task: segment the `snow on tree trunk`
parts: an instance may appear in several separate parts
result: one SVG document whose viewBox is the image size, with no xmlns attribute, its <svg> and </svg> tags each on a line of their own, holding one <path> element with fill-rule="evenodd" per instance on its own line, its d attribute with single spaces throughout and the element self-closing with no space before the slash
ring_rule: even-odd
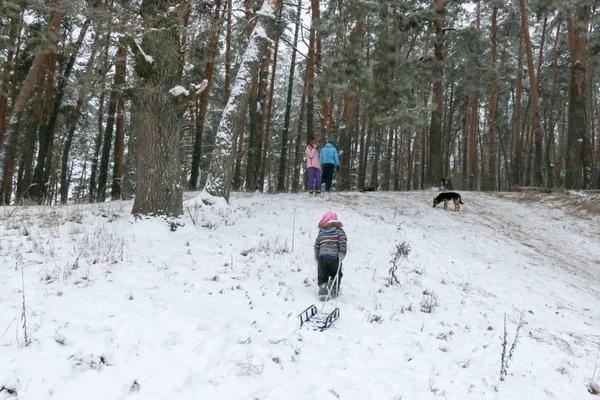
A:
<svg viewBox="0 0 600 400">
<path fill-rule="evenodd" d="M 277 6 L 273 0 L 265 0 L 258 14 L 257 24 L 250 38 L 239 68 L 230 96 L 224 110 L 216 133 L 214 150 L 205 186 L 205 190 L 211 195 L 224 198 L 228 202 L 231 189 L 231 173 L 234 156 L 233 145 L 237 138 L 237 133 L 235 129 L 236 122 L 240 111 L 248 99 L 249 88 L 252 82 L 252 78 L 257 72 L 261 58 L 265 52 L 274 23 Z"/>
</svg>

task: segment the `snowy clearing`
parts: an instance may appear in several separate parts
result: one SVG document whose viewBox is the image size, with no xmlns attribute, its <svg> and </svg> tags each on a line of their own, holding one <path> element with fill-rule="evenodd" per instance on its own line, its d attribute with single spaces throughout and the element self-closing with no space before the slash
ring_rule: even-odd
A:
<svg viewBox="0 0 600 400">
<path fill-rule="evenodd" d="M 599 382 L 600 320 L 600 221 L 597 197 L 573 194 L 481 193 L 461 192 L 463 203 L 460 214 L 431 205 L 436 191 L 390 193 L 340 193 L 329 196 L 232 194 L 231 206 L 202 194 L 184 202 L 185 215 L 176 230 L 161 219 L 134 220 L 130 201 L 62 207 L 3 207 L 0 213 L 0 400 L 11 399 L 341 399 L 572 399 L 595 398 L 589 391 Z M 316 267 L 312 248 L 320 217 L 328 210 L 336 211 L 348 236 L 349 246 L 338 304 L 342 316 L 326 332 L 298 329 L 298 314 L 316 301 Z M 507 318 L 507 358 L 521 314 L 523 323 L 504 381 L 500 381 L 504 314 Z M 404 240 L 411 252 L 398 268 L 399 285 L 387 285 L 393 249 Z M 332 311 L 335 300 L 324 306 Z"/>
</svg>

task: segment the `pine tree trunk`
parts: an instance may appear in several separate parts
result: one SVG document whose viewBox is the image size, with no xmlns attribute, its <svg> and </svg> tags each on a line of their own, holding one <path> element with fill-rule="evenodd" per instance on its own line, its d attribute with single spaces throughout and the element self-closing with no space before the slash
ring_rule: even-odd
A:
<svg viewBox="0 0 600 400">
<path fill-rule="evenodd" d="M 307 131 L 306 138 L 307 138 L 306 143 L 310 142 L 309 138 L 315 136 L 314 127 L 314 79 L 315 71 L 314 73 L 315 59 L 315 43 L 316 37 L 315 28 L 314 13 L 313 15 L 309 32 L 309 42 L 307 58 L 307 77 L 308 81 L 307 90 L 306 113 L 306 127 Z"/>
<path fill-rule="evenodd" d="M 445 168 L 444 166 L 443 176 L 447 178 L 451 178 L 450 161 L 452 158 L 453 151 L 456 139 L 454 127 L 454 114 L 456 106 L 456 100 L 454 94 L 454 85 L 451 84 L 450 89 L 449 98 L 449 114 L 447 118 L 447 122 L 446 139 L 446 143 L 444 157 L 445 163 L 444 161 Z M 454 164 L 458 164 L 455 159 Z"/>
<path fill-rule="evenodd" d="M 225 83 L 224 81 L 225 102 L 227 102 L 229 98 L 231 90 L 231 48 L 232 26 L 232 0 L 226 0 L 226 11 L 227 19 L 225 51 Z"/>
<path fill-rule="evenodd" d="M 116 54 L 115 77 L 115 83 L 116 87 L 119 91 L 117 99 L 117 108 L 114 155 L 113 168 L 113 177 L 111 191 L 111 199 L 114 200 L 122 199 L 123 172 L 124 160 L 125 120 L 125 101 L 123 92 L 126 82 L 126 44 L 122 37 L 119 41 L 120 45 Z"/>
<path fill-rule="evenodd" d="M 13 176 L 16 156 L 16 152 L 18 147 L 18 141 L 20 132 L 21 120 L 18 120 L 12 131 L 7 144 L 3 166 L 2 183 L 0 190 L 1 196 L 0 203 L 4 205 L 11 205 L 11 200 L 13 184 Z"/>
<path fill-rule="evenodd" d="M 363 111 L 361 118 L 360 150 L 359 156 L 358 177 L 357 188 L 362 190 L 365 186 L 366 178 L 366 173 L 368 158 L 369 144 L 369 140 L 370 136 L 364 134 L 366 133 L 367 117 L 366 112 Z"/>
<path fill-rule="evenodd" d="M 49 25 L 47 35 L 36 51 L 34 60 L 29 70 L 26 78 L 22 86 L 12 111 L 12 115 L 16 115 L 24 110 L 27 102 L 33 90 L 36 79 L 42 67 L 46 62 L 46 58 L 55 51 L 57 39 L 60 35 L 58 31 L 65 14 L 62 6 L 61 1 L 57 1 L 56 8 L 53 13 Z"/>
<path fill-rule="evenodd" d="M 241 61 L 236 79 L 231 95 L 225 108 L 217 131 L 215 145 L 206 183 L 205 188 L 208 193 L 214 196 L 222 197 L 228 202 L 231 189 L 231 173 L 233 158 L 233 144 L 236 140 L 235 122 L 243 104 L 247 102 L 247 92 L 258 69 L 261 55 L 264 55 L 273 26 L 278 6 L 275 0 L 265 0 L 257 18 L 257 26 L 253 31 L 249 40 L 248 46 Z"/>
<path fill-rule="evenodd" d="M 60 200 L 61 204 L 66 204 L 68 200 L 69 182 L 67 170 L 69 163 L 69 154 L 77 124 L 81 115 L 81 111 L 87 91 L 87 86 L 92 72 L 99 41 L 97 35 L 92 45 L 91 53 L 87 63 L 85 72 L 80 84 L 78 98 L 70 123 L 62 154 L 61 161 L 60 194 Z"/>
<path fill-rule="evenodd" d="M 498 92 L 495 80 L 491 84 L 490 90 L 489 113 L 489 121 L 488 156 L 488 170 L 486 187 L 483 189 L 497 191 L 498 189 L 497 184 L 498 182 L 496 169 L 497 159 L 496 125 L 496 118 L 498 98 Z M 492 10 L 491 46 L 491 66 L 493 70 L 496 70 L 496 49 L 497 23 L 498 7 L 494 6 Z"/>
<path fill-rule="evenodd" d="M 541 167 L 543 162 L 542 157 L 542 135 L 540 126 L 539 113 L 538 86 L 535 74 L 531 43 L 527 18 L 525 0 L 520 0 L 521 13 L 522 31 L 527 59 L 528 70 L 530 85 L 530 94 L 532 109 L 531 127 L 532 133 L 535 143 L 535 162 L 533 165 L 533 186 L 539 186 L 543 183 L 543 179 Z M 530 163 L 532 157 L 529 157 Z"/>
<path fill-rule="evenodd" d="M 102 152 L 100 162 L 100 166 L 98 174 L 98 192 L 96 200 L 98 202 L 104 202 L 106 198 L 106 187 L 108 180 L 108 173 L 110 157 L 110 152 L 112 145 L 112 139 L 114 128 L 115 117 L 117 106 L 117 98 L 118 94 L 116 84 L 115 82 L 111 91 L 108 104 L 108 111 L 104 135 L 103 141 Z"/>
<path fill-rule="evenodd" d="M 387 142 L 386 153 L 385 158 L 382 164 L 382 176 L 381 191 L 390 191 L 390 172 L 392 157 L 394 130 L 390 127 L 387 137 Z"/>
<path fill-rule="evenodd" d="M 415 132 L 414 140 L 412 142 L 412 149 L 410 143 L 410 139 L 411 135 L 407 135 L 408 137 L 408 149 L 409 155 L 408 164 L 407 177 L 406 190 L 410 190 L 415 188 L 415 181 L 414 176 L 416 168 L 415 169 L 416 151 L 417 147 L 418 149 L 418 144 L 420 140 L 420 129 Z"/>
<path fill-rule="evenodd" d="M 45 142 L 48 143 L 48 160 L 47 158 L 44 174 L 44 181 L 48 182 L 51 174 L 53 146 L 55 135 L 55 130 L 65 93 L 66 87 L 74 68 L 76 60 L 92 20 L 88 17 L 83 23 L 73 50 L 66 65 L 65 70 L 58 78 L 55 96 L 51 109 L 45 131 Z"/>
<path fill-rule="evenodd" d="M 522 36 L 519 43 L 516 88 L 516 94 L 513 102 L 515 105 L 513 121 L 513 135 L 511 157 L 511 186 L 519 186 L 521 182 L 522 146 L 522 142 L 520 133 L 521 115 L 522 77 L 523 79 L 523 40 Z"/>
<path fill-rule="evenodd" d="M 209 97 L 212 80 L 214 72 L 215 60 L 218 53 L 218 44 L 222 17 L 220 14 L 222 0 L 216 0 L 216 9 L 212 24 L 212 35 L 209 43 L 208 60 L 205 68 L 204 77 L 208 84 L 207 88 L 201 93 L 200 98 L 199 112 L 196 121 L 194 145 L 192 160 L 190 183 L 189 187 L 192 191 L 197 189 L 202 155 L 202 145 L 205 121 L 206 114 L 208 109 Z"/>
<path fill-rule="evenodd" d="M 575 22 L 569 13 L 567 18 L 570 35 L 573 39 L 570 46 L 572 56 L 570 72 L 568 116 L 568 128 L 566 148 L 566 169 L 565 184 L 568 189 L 589 189 L 591 178 L 591 166 L 588 149 L 589 141 L 586 131 L 586 37 L 589 15 L 589 6 L 584 3 L 580 3 L 575 8 Z"/>
<path fill-rule="evenodd" d="M 290 70 L 289 74 L 286 100 L 286 104 L 282 134 L 281 156 L 279 162 L 278 176 L 277 191 L 281 193 L 285 191 L 285 182 L 287 162 L 288 141 L 293 93 L 293 87 L 296 62 L 297 46 L 299 34 L 300 20 L 300 16 L 302 8 L 302 0 L 298 0 L 298 4 L 296 16 L 296 22 L 292 50 Z"/>
<path fill-rule="evenodd" d="M 35 149 L 37 128 L 39 124 L 41 116 L 44 98 L 44 90 L 47 70 L 45 69 L 39 73 L 35 87 L 36 89 L 36 96 L 33 103 L 33 109 L 31 118 L 26 129 L 26 139 L 22 149 L 19 175 L 21 178 L 17 184 L 17 201 L 25 197 L 30 197 L 30 192 L 33 182 L 33 164 Z"/>
<path fill-rule="evenodd" d="M 375 133 L 375 151 L 372 169 L 371 168 L 371 173 L 370 186 L 377 190 L 379 187 L 379 181 L 378 177 L 379 173 L 379 162 L 381 150 L 381 141 L 379 137 L 380 136 L 380 132 L 378 129 Z"/>
<path fill-rule="evenodd" d="M 5 64 L 0 83 L 0 151 L 2 148 L 6 130 L 6 123 L 8 111 L 8 100 L 10 76 L 15 66 L 14 60 L 17 49 L 17 44 L 20 35 L 19 28 L 21 21 L 21 8 L 19 3 L 8 3 L 7 5 L 10 16 L 8 46 Z"/>
<path fill-rule="evenodd" d="M 402 151 L 400 145 L 402 142 L 402 134 L 398 138 L 398 130 L 395 130 L 394 139 L 394 155 L 393 178 L 393 191 L 400 191 L 400 176 L 401 171 L 400 170 L 401 156 L 398 151 Z M 400 144 L 399 143 L 400 140 Z"/>
<path fill-rule="evenodd" d="M 270 137 L 271 117 L 275 87 L 275 79 L 277 67 L 277 63 L 279 44 L 279 38 L 281 33 L 277 31 L 275 39 L 273 59 L 273 65 L 271 73 L 270 86 L 267 109 L 266 114 L 264 139 L 262 157 L 260 178 L 259 180 L 261 184 L 260 188 L 261 192 L 265 192 L 265 186 L 264 188 L 266 174 L 269 168 L 267 158 Z M 283 2 L 282 5 L 279 9 L 278 14 L 278 20 L 281 20 L 283 9 Z M 267 186 L 268 190 L 272 190 L 270 184 Z M 269 183 L 271 182 L 270 175 L 269 176 Z"/>
<path fill-rule="evenodd" d="M 356 124 L 356 108 L 358 100 L 358 92 L 359 88 L 357 82 L 359 78 L 357 74 L 360 64 L 360 58 L 361 42 L 363 39 L 364 33 L 363 28 L 366 15 L 365 10 L 362 6 L 357 17 L 356 25 L 350 37 L 349 42 L 351 57 L 345 72 L 345 78 L 348 83 L 344 95 L 344 125 L 341 131 L 339 142 L 340 160 L 338 183 L 337 189 L 341 191 L 346 190 L 351 190 L 350 173 L 352 154 L 352 136 L 354 132 Z"/>
<path fill-rule="evenodd" d="M 241 189 L 244 183 L 241 177 L 241 171 L 243 159 L 245 153 L 244 144 L 246 129 L 246 121 L 249 105 L 249 101 L 245 101 L 241 106 L 238 115 L 236 123 L 234 127 L 235 131 L 233 135 L 235 137 L 237 134 L 238 139 L 235 147 L 234 148 L 237 153 L 235 161 L 235 166 L 232 186 L 236 189 Z M 245 7 L 246 31 L 249 39 L 250 38 L 255 25 L 255 21 L 253 18 L 254 10 L 253 6 L 254 0 L 244 0 Z M 226 97 L 225 106 L 229 100 L 229 96 Z"/>
<path fill-rule="evenodd" d="M 312 15 L 311 26 L 315 32 L 315 51 L 314 56 L 316 73 L 318 77 L 322 79 L 322 59 L 321 22 L 320 5 L 318 0 L 311 0 L 311 9 Z M 322 106 L 320 118 L 319 139 L 320 143 L 325 143 L 328 127 L 328 123 L 329 103 L 328 98 L 325 92 L 326 84 L 320 79 L 318 89 L 317 98 L 321 100 Z"/>
<path fill-rule="evenodd" d="M 546 183 L 547 187 L 552 188 L 554 187 L 554 177 L 556 157 L 552 155 L 552 149 L 555 143 L 554 130 L 555 123 L 554 122 L 553 111 L 556 94 L 556 90 L 558 77 L 558 67 L 559 45 L 561 21 L 558 19 L 554 43 L 554 50 L 552 84 L 548 105 L 546 123 L 546 130 L 548 135 L 546 149 L 546 154 L 545 158 L 547 165 L 546 172 L 547 170 Z"/>
<path fill-rule="evenodd" d="M 442 176 L 442 166 L 443 162 L 442 155 L 442 151 L 443 133 L 441 129 L 442 118 L 442 84 L 444 68 L 444 35 L 445 13 L 445 0 L 435 0 L 437 16 L 435 23 L 435 27 L 436 37 L 434 47 L 434 53 L 436 61 L 436 65 L 433 79 L 433 97 L 432 101 L 433 108 L 431 114 L 431 123 L 429 133 L 429 152 L 428 156 L 429 162 L 427 173 L 427 183 L 434 186 L 438 184 L 439 180 Z"/>
<path fill-rule="evenodd" d="M 47 127 L 48 117 L 52 111 L 51 108 L 53 103 L 52 99 L 57 61 L 56 48 L 55 44 L 49 47 L 55 51 L 47 56 L 47 71 L 41 117 L 38 129 L 38 153 L 33 178 L 34 185 L 31 190 L 31 196 L 36 202 L 40 203 L 47 198 L 49 183 L 47 177 L 51 169 L 51 161 L 52 143 L 50 142 L 53 138 L 47 136 Z"/>
<path fill-rule="evenodd" d="M 295 149 L 293 165 L 293 170 L 294 170 L 292 186 L 292 192 L 297 193 L 300 189 L 300 176 L 302 167 L 301 162 L 303 155 L 301 151 L 301 143 L 303 143 L 302 137 L 304 116 L 305 107 L 305 103 L 307 91 L 308 80 L 307 73 L 308 69 L 306 69 L 303 89 L 301 98 L 299 115 L 298 118 L 298 126 L 295 143 Z"/>
</svg>

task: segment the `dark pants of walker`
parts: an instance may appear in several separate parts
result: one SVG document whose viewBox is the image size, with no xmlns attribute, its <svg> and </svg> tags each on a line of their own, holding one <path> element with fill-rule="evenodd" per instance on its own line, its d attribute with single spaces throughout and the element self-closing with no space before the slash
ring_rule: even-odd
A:
<svg viewBox="0 0 600 400">
<path fill-rule="evenodd" d="M 336 259 L 321 257 L 318 264 L 318 285 L 320 288 L 323 284 L 327 284 L 330 277 L 332 283 L 335 278 L 338 268 L 339 261 Z M 340 267 L 337 286 L 339 290 L 341 281 L 342 275 L 343 277 L 341 264 Z"/>
<path fill-rule="evenodd" d="M 326 191 L 329 192 L 331 189 L 335 166 L 334 164 L 323 164 L 322 167 L 322 179 L 325 183 L 326 187 Z"/>
</svg>

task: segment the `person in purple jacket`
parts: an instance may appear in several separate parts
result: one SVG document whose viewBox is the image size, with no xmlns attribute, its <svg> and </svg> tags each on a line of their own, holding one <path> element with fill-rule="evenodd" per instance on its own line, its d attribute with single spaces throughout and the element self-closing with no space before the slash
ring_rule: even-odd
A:
<svg viewBox="0 0 600 400">
<path fill-rule="evenodd" d="M 317 195 L 321 193 L 321 170 L 319 150 L 317 148 L 317 141 L 314 136 L 310 138 L 310 143 L 306 149 L 306 160 L 308 179 L 308 190 L 311 195 L 314 191 Z"/>
<path fill-rule="evenodd" d="M 346 255 L 347 251 L 347 237 L 341 222 L 335 212 L 329 211 L 321 219 L 318 224 L 319 232 L 314 245 L 315 257 L 318 263 L 318 281 L 319 291 L 318 295 L 321 299 L 326 296 L 331 287 L 331 297 L 338 297 L 342 275 L 342 262 Z M 332 288 L 332 285 L 339 270 L 339 274 L 336 283 Z"/>
</svg>

